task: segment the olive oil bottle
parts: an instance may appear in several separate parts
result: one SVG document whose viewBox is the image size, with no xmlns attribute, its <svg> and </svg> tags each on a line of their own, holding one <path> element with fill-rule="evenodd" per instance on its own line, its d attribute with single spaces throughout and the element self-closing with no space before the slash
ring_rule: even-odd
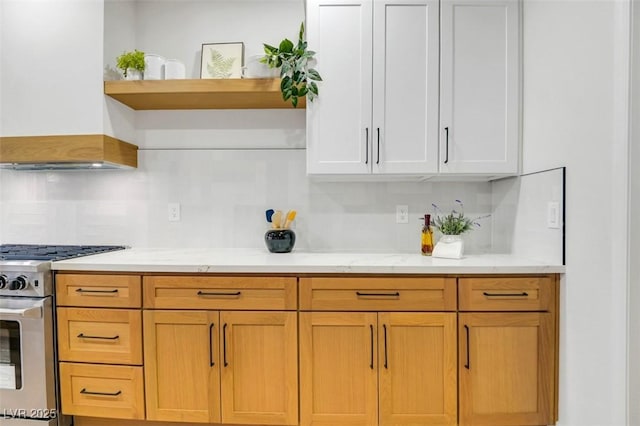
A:
<svg viewBox="0 0 640 426">
<path fill-rule="evenodd" d="M 425 256 L 431 256 L 433 251 L 434 246 L 433 241 L 433 231 L 431 227 L 430 220 L 430 215 L 425 213 L 424 218 L 424 223 L 421 234 L 421 254 Z"/>
</svg>

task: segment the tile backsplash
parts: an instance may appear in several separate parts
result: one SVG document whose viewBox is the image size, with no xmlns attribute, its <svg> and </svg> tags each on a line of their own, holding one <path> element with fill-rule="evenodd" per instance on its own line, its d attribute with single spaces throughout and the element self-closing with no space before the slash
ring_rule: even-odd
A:
<svg viewBox="0 0 640 426">
<path fill-rule="evenodd" d="M 324 182 L 307 177 L 305 170 L 305 149 L 140 149 L 139 168 L 132 171 L 20 172 L 0 170 L 0 243 L 123 244 L 136 247 L 264 248 L 263 236 L 266 229 L 265 210 L 269 208 L 285 210 L 295 209 L 298 213 L 293 227 L 297 235 L 296 250 L 324 252 L 337 251 L 370 252 L 419 252 L 422 214 L 434 212 L 430 204 L 435 203 L 445 211 L 455 207 L 454 199 L 464 200 L 466 214 L 472 217 L 490 214 L 492 207 L 491 183 L 485 182 Z M 467 253 L 491 252 L 491 220 L 482 220 L 481 225 L 465 238 Z M 409 224 L 395 224 L 395 205 L 409 205 Z M 168 203 L 180 203 L 181 221 L 168 222 Z"/>
</svg>

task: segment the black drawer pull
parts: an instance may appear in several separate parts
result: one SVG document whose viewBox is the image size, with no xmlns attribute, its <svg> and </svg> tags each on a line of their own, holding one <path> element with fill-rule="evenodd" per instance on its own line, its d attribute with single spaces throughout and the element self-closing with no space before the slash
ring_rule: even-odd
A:
<svg viewBox="0 0 640 426">
<path fill-rule="evenodd" d="M 228 296 L 237 297 L 241 295 L 241 291 L 233 292 L 210 292 L 198 291 L 197 295 L 200 296 L 219 296 L 217 297 L 224 296 Z"/>
<path fill-rule="evenodd" d="M 113 336 L 113 337 L 93 336 L 89 335 L 85 335 L 82 333 L 81 333 L 77 335 L 78 338 L 93 339 L 112 340 L 114 340 L 119 339 L 119 335 Z"/>
<path fill-rule="evenodd" d="M 79 293 L 100 293 L 113 294 L 118 293 L 119 290 L 118 289 L 108 290 L 94 290 L 79 288 L 75 290 L 75 291 Z"/>
<path fill-rule="evenodd" d="M 399 297 L 400 293 L 399 292 L 389 293 L 367 293 L 356 291 L 356 295 L 359 297 Z"/>
<path fill-rule="evenodd" d="M 517 293 L 491 293 L 483 292 L 484 297 L 528 297 L 528 293 L 527 292 Z"/>
<path fill-rule="evenodd" d="M 119 391 L 112 393 L 98 392 L 88 391 L 84 388 L 79 392 L 82 394 L 92 395 L 109 396 L 117 396 L 121 394 L 123 392 L 119 390 Z"/>
</svg>

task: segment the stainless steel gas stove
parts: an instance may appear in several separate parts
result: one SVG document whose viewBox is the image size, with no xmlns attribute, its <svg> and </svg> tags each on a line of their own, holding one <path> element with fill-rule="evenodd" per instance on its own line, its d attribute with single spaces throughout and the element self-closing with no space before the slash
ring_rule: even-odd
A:
<svg viewBox="0 0 640 426">
<path fill-rule="evenodd" d="M 124 249 L 124 246 L 31 245 L 3 244 L 0 248 L 0 426 L 58 426 L 66 424 L 59 415 L 59 406 L 56 363 L 53 291 L 53 280 L 51 270 L 51 261 L 67 259 Z"/>
</svg>

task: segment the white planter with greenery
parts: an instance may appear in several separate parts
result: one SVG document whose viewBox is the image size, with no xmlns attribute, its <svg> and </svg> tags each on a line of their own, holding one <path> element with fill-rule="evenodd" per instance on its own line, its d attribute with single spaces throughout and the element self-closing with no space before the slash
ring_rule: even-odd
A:
<svg viewBox="0 0 640 426">
<path fill-rule="evenodd" d="M 472 219 L 465 217 L 463 203 L 459 200 L 455 200 L 459 207 L 459 211 L 453 210 L 449 214 L 439 216 L 434 214 L 435 219 L 432 224 L 433 227 L 442 233 L 442 236 L 436 244 L 432 253 L 432 257 L 459 259 L 463 257 L 464 251 L 464 240 L 462 236 L 465 232 L 472 230 L 474 226 L 481 226 L 477 221 L 489 215 Z M 439 210 L 438 205 L 432 204 L 437 213 Z"/>
<path fill-rule="evenodd" d="M 121 70 L 125 80 L 141 80 L 143 77 L 143 72 L 145 69 L 144 52 L 136 50 L 132 52 L 125 52 L 121 55 L 117 57 L 117 68 Z"/>
</svg>

